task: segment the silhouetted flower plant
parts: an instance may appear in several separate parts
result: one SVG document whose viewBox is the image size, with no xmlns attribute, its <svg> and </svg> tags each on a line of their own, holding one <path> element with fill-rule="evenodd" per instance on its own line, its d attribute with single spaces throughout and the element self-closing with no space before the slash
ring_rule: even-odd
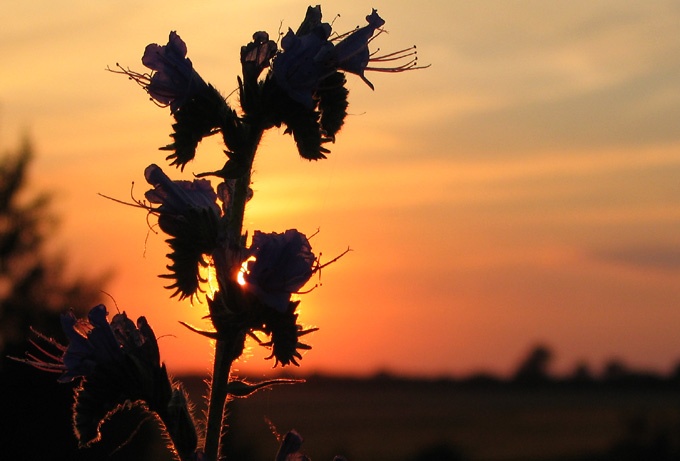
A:
<svg viewBox="0 0 680 461">
<path fill-rule="evenodd" d="M 157 164 L 148 165 L 143 175 L 151 187 L 145 194 L 145 200 L 133 204 L 157 217 L 160 230 L 167 234 L 169 248 L 166 278 L 170 280 L 171 298 L 206 298 L 213 331 L 201 331 L 183 322 L 189 329 L 215 340 L 215 360 L 201 448 L 188 397 L 180 386 L 171 381 L 161 361 L 156 337 L 143 316 L 134 323 L 122 312 L 107 320 L 107 310 L 102 304 L 91 309 L 87 319 L 78 319 L 68 312 L 61 319 L 69 344 L 64 346 L 37 332 L 33 343 L 37 351 L 20 360 L 41 369 L 61 373 L 60 381 L 80 380 L 73 412 L 74 429 L 82 446 L 94 445 L 102 436 L 102 426 L 117 415 L 154 421 L 165 436 L 172 459 L 214 461 L 225 458 L 224 433 L 228 428 L 225 405 L 232 397 L 245 397 L 258 390 L 296 381 L 278 378 L 253 384 L 232 376 L 231 364 L 243 354 L 247 336 L 269 349 L 275 366 L 299 365 L 303 352 L 312 348 L 300 338 L 318 329 L 300 325 L 297 297 L 316 272 L 348 253 L 349 249 L 323 265 L 314 254 L 308 237 L 294 228 L 281 233 L 254 230 L 250 243 L 243 227 L 245 204 L 254 195 L 250 186 L 253 161 L 264 131 L 283 126 L 293 138 L 302 157 L 313 161 L 326 158 L 328 142 L 334 142 L 347 114 L 348 92 L 345 73 L 356 74 L 373 90 L 374 86 L 365 76 L 368 71 L 399 72 L 427 67 L 417 65 L 415 47 L 380 55 L 370 50 L 372 40 L 382 33 L 385 22 L 374 9 L 366 18 L 367 24 L 346 33 L 334 33 L 330 24 L 322 21 L 321 6 L 309 7 L 303 22 L 294 33 L 290 28 L 278 44 L 260 30 L 240 50 L 242 76 L 238 78 L 238 110 L 200 76 L 189 59 L 185 42 L 173 30 L 166 45 L 150 44 L 145 49 L 141 63 L 151 71 L 143 74 L 118 65 L 112 72 L 122 74 L 141 85 L 157 105 L 168 107 L 174 119 L 171 143 L 160 149 L 172 152 L 165 159 L 182 170 L 194 158 L 201 139 L 220 133 L 225 146 L 226 163 L 218 170 L 198 173 L 192 181 L 170 179 Z M 309 460 L 301 451 L 302 437 L 292 430 L 283 438 L 276 461 Z M 213 270 L 216 286 L 210 296 L 203 295 L 207 269 Z M 212 176 L 220 181 L 215 189 L 206 177 Z M 134 438 L 137 430 L 131 427 L 129 438 Z"/>
</svg>

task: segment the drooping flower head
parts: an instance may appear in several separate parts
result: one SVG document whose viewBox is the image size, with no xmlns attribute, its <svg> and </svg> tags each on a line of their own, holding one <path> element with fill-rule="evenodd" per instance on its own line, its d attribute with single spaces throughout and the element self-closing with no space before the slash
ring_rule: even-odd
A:
<svg viewBox="0 0 680 461">
<path fill-rule="evenodd" d="M 153 71 L 149 73 L 140 73 L 123 69 L 122 72 L 140 84 L 159 105 L 170 106 L 172 114 L 177 112 L 188 99 L 197 94 L 208 91 L 208 85 L 194 69 L 191 61 L 187 56 L 187 47 L 185 43 L 176 32 L 172 31 L 169 36 L 169 40 L 166 45 L 148 44 L 142 58 L 142 64 Z"/>
<path fill-rule="evenodd" d="M 188 162 L 194 158 L 197 145 L 206 136 L 210 135 L 223 128 L 227 120 L 232 120 L 235 116 L 220 93 L 203 79 L 195 70 L 191 61 L 187 56 L 187 46 L 176 32 L 171 31 L 167 45 L 148 44 L 142 57 L 142 64 L 151 70 L 151 73 L 142 73 L 118 66 L 119 70 L 111 70 L 115 73 L 124 74 L 144 88 L 155 102 L 162 107 L 169 106 L 176 122 L 173 126 L 175 132 L 171 134 L 174 142 L 160 149 L 174 152 L 166 158 L 182 169 Z"/>
<path fill-rule="evenodd" d="M 249 254 L 254 260 L 247 261 L 247 267 L 244 276 L 245 288 L 257 296 L 261 302 L 279 312 L 283 312 L 288 309 L 291 295 L 299 291 L 310 279 L 314 271 L 315 256 L 311 250 L 311 246 L 306 236 L 294 229 L 290 229 L 283 233 L 264 233 L 260 231 L 254 232 Z"/>
<path fill-rule="evenodd" d="M 319 83 L 329 72 L 329 61 L 333 46 L 328 40 L 331 33 L 331 26 L 326 23 L 318 23 L 302 34 L 294 33 L 290 28 L 281 41 L 282 52 L 277 55 L 273 63 L 273 74 L 278 85 L 294 100 L 309 108 L 314 106 L 313 95 Z"/>
<path fill-rule="evenodd" d="M 155 188 L 145 192 L 145 197 L 149 202 L 160 205 L 159 210 L 168 216 L 172 215 L 177 216 L 185 214 L 194 209 L 220 217 L 220 208 L 216 201 L 217 196 L 208 180 L 204 179 L 199 179 L 191 181 L 179 180 L 171 180 L 156 164 L 151 164 L 145 170 L 145 180 Z"/>
<path fill-rule="evenodd" d="M 153 164 L 145 169 L 145 178 L 154 188 L 146 192 L 145 196 L 150 203 L 161 205 L 151 210 L 158 214 L 158 222 L 161 229 L 171 237 L 167 240 L 173 251 L 168 256 L 172 262 L 167 267 L 172 273 L 160 276 L 171 279 L 175 282 L 166 288 L 175 290 L 173 296 L 179 295 L 181 299 L 193 296 L 199 289 L 200 283 L 206 281 L 200 276 L 199 266 L 208 266 L 204 256 L 211 254 L 218 244 L 221 214 L 221 210 L 216 201 L 217 196 L 208 180 L 198 179 L 191 181 L 172 181 L 157 165 Z"/>
<path fill-rule="evenodd" d="M 308 237 L 293 228 L 281 233 L 266 233 L 259 231 L 254 232 L 251 246 L 243 251 L 244 262 L 242 272 L 241 290 L 235 290 L 242 298 L 242 304 L 247 308 L 240 312 L 248 318 L 249 327 L 254 331 L 262 332 L 271 339 L 259 344 L 272 350 L 268 359 L 275 359 L 275 366 L 299 365 L 298 360 L 302 358 L 302 351 L 312 349 L 309 345 L 301 341 L 302 337 L 317 330 L 317 328 L 307 328 L 298 323 L 297 307 L 301 301 L 291 299 L 293 294 L 302 294 L 310 291 L 300 291 L 313 275 L 325 267 L 337 261 L 351 250 L 349 248 L 338 256 L 322 265 L 313 253 Z"/>
</svg>

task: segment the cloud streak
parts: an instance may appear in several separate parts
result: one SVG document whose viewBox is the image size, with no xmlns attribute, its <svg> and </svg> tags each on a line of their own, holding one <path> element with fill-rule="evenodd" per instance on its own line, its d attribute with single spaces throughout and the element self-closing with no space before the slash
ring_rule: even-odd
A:
<svg viewBox="0 0 680 461">
<path fill-rule="evenodd" d="M 680 244 L 674 245 L 652 245 L 641 246 L 629 246 L 610 249 L 601 249 L 592 252 L 593 257 L 597 260 L 633 268 L 642 271 L 654 270 L 672 273 L 676 273 L 680 272 Z"/>
</svg>

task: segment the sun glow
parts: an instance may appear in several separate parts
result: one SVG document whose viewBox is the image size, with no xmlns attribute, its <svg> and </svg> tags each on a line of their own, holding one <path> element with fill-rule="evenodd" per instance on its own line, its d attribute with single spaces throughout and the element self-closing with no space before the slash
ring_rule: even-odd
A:
<svg viewBox="0 0 680 461">
<path fill-rule="evenodd" d="M 206 297 L 211 300 L 213 300 L 215 295 L 219 290 L 219 283 L 217 279 L 216 270 L 212 258 L 210 258 L 207 267 L 200 269 L 205 272 L 204 279 L 207 280 Z"/>
<path fill-rule="evenodd" d="M 237 281 L 239 285 L 244 286 L 246 285 L 245 274 L 249 272 L 248 271 L 247 266 L 249 262 L 257 260 L 256 259 L 253 255 L 246 260 L 242 263 L 241 268 L 238 273 L 237 276 Z"/>
</svg>

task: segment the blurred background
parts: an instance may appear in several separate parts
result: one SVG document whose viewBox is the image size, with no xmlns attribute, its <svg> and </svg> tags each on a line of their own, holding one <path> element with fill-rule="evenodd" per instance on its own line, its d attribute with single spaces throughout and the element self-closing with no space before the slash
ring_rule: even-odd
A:
<svg viewBox="0 0 680 461">
<path fill-rule="evenodd" d="M 255 164 L 254 197 L 246 212 L 246 230 L 321 232 L 312 239 L 313 251 L 327 261 L 349 246 L 354 251 L 323 271 L 320 287 L 302 297 L 301 321 L 321 329 L 309 338 L 314 350 L 306 354 L 297 373 L 355 377 L 390 377 L 450 380 L 484 376 L 511 382 L 535 351 L 548 351 L 538 368 L 552 382 L 587 376 L 601 383 L 618 374 L 653 376 L 672 383 L 680 354 L 680 180 L 680 34 L 680 6 L 672 0 L 648 3 L 608 1 L 377 1 L 370 5 L 354 0 L 322 3 L 324 18 L 340 33 L 361 25 L 373 6 L 387 22 L 386 31 L 373 44 L 385 53 L 417 44 L 420 62 L 431 68 L 394 75 L 369 73 L 375 92 L 350 75 L 350 114 L 327 160 L 310 163 L 299 158 L 291 137 L 272 129 L 265 137 Z M 4 4 L 0 43 L 0 150 L 3 154 L 4 203 L 0 343 L 2 354 L 24 350 L 28 324 L 52 333 L 57 312 L 68 306 L 83 311 L 98 301 L 127 312 L 130 317 L 146 316 L 159 338 L 163 358 L 173 375 L 206 374 L 211 366 L 211 344 L 177 324 L 179 320 L 205 328 L 206 304 L 169 300 L 161 275 L 166 265 L 164 236 L 150 231 L 144 212 L 104 199 L 101 194 L 128 201 L 145 193 L 144 167 L 155 162 L 176 180 L 221 167 L 225 159 L 216 138 L 201 143 L 196 160 L 181 173 L 168 166 L 158 148 L 170 142 L 170 109 L 159 109 L 135 83 L 105 70 L 117 64 L 144 72 L 140 59 L 147 43 L 165 44 L 171 29 L 179 33 L 198 72 L 233 102 L 241 48 L 258 29 L 276 35 L 299 25 L 308 4 L 300 1 L 162 2 L 33 1 Z M 253 343 L 249 354 L 236 365 L 240 373 L 258 377 L 273 375 L 267 352 Z M 2 385 L 31 391 L 7 373 L 3 364 Z M 12 185 L 17 159 L 26 158 L 21 184 Z M 23 262 L 8 264 L 18 250 Z"/>
</svg>

